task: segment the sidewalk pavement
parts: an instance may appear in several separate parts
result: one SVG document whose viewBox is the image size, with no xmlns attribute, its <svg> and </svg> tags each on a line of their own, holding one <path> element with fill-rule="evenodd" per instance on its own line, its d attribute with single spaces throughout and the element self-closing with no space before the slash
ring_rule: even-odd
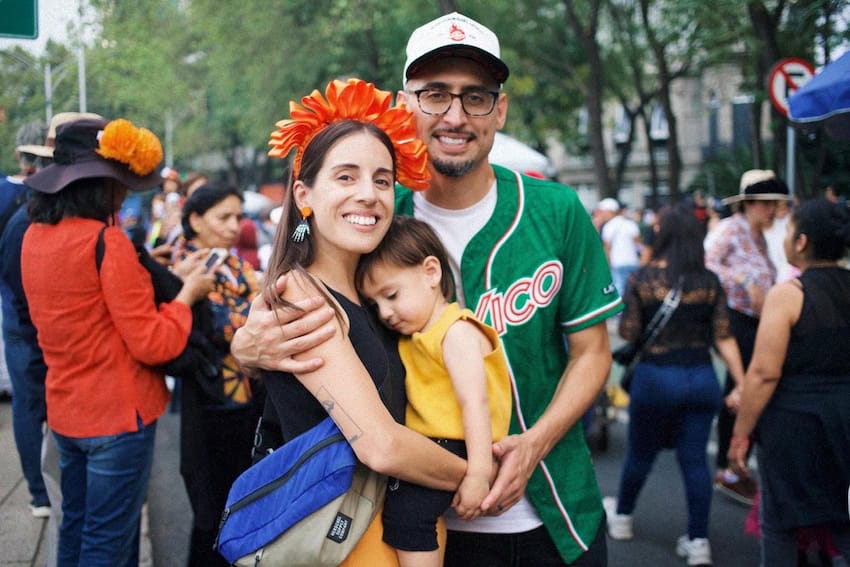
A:
<svg viewBox="0 0 850 567">
<path fill-rule="evenodd" d="M 29 494 L 20 467 L 20 462 L 14 440 L 12 428 L 12 411 L 10 402 L 1 402 L 0 407 L 0 567 L 44 567 L 47 563 L 47 520 L 35 518 L 31 515 L 29 508 Z M 147 527 L 147 513 L 143 510 L 140 558 L 140 567 L 153 567 L 151 543 Z"/>
</svg>

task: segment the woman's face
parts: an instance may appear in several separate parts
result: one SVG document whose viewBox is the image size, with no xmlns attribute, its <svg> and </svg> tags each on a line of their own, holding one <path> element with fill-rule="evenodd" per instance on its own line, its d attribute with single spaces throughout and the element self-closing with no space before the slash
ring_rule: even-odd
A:
<svg viewBox="0 0 850 567">
<path fill-rule="evenodd" d="M 761 200 L 753 200 L 748 203 L 746 207 L 746 215 L 750 220 L 755 222 L 758 227 L 763 230 L 771 226 L 775 217 L 777 206 L 777 201 Z"/>
<path fill-rule="evenodd" d="M 339 140 L 327 153 L 311 189 L 299 180 L 295 185 L 295 197 L 298 208 L 309 206 L 312 210 L 310 221 L 311 235 L 317 256 L 324 254 L 349 253 L 359 255 L 370 252 L 377 246 L 389 227 L 394 207 L 394 176 L 392 158 L 388 150 L 381 141 L 370 133 L 358 132 Z"/>
<path fill-rule="evenodd" d="M 235 245 L 239 230 L 239 223 L 242 217 L 242 203 L 236 195 L 229 195 L 200 215 L 195 213 L 191 213 L 190 222 L 193 229 L 197 234 L 193 240 L 194 244 L 200 248 L 210 248 L 219 247 L 228 249 Z"/>
</svg>

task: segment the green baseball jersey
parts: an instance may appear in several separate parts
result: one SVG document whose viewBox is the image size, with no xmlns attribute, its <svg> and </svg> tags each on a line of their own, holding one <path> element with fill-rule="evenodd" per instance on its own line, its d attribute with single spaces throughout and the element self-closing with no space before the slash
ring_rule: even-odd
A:
<svg viewBox="0 0 850 567">
<path fill-rule="evenodd" d="M 498 166 L 493 166 L 497 181 L 497 203 L 491 218 L 466 246 L 460 264 L 461 284 L 467 304 L 479 319 L 498 331 L 509 363 L 514 399 L 510 433 L 520 433 L 533 425 L 548 406 L 569 360 L 563 336 L 594 325 L 623 310 L 622 302 L 615 289 L 600 238 L 573 189 L 553 182 L 528 177 Z M 587 549 L 600 527 L 603 516 L 600 494 L 580 422 L 575 425 L 558 443 L 531 476 L 526 493 L 567 563 L 572 562 Z M 396 214 L 413 214 L 412 192 L 399 187 L 396 194 Z"/>
</svg>

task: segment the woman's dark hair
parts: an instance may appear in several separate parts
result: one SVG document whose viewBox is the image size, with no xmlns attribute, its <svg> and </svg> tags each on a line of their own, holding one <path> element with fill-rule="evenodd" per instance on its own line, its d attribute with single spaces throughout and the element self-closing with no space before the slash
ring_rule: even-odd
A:
<svg viewBox="0 0 850 567">
<path fill-rule="evenodd" d="M 703 241 L 704 237 L 704 230 L 690 208 L 680 204 L 665 208 L 660 211 L 658 223 L 659 229 L 653 240 L 653 258 L 666 260 L 668 274 L 672 280 L 677 280 L 681 276 L 691 273 L 701 273 L 705 270 Z"/>
<path fill-rule="evenodd" d="M 211 208 L 215 206 L 229 196 L 236 196 L 242 202 L 243 198 L 238 189 L 232 186 L 226 186 L 215 184 L 205 184 L 194 191 L 190 197 L 186 199 L 182 209 L 182 218 L 181 222 L 184 236 L 187 240 L 191 240 L 197 237 L 197 233 L 192 228 L 189 220 L 192 213 L 202 215 Z"/>
<path fill-rule="evenodd" d="M 297 244 L 290 239 L 290 235 L 301 220 L 301 214 L 295 200 L 293 188 L 296 181 L 302 181 L 308 188 L 313 188 L 326 156 L 336 143 L 347 137 L 361 132 L 370 134 L 380 141 L 387 149 L 392 159 L 393 173 L 397 170 L 396 155 L 390 138 L 382 129 L 372 123 L 352 120 L 345 120 L 331 123 L 311 141 L 305 149 L 302 157 L 300 172 L 296 178 L 291 175 L 283 201 L 283 213 L 275 234 L 273 250 L 265 278 L 264 297 L 269 304 L 276 307 L 295 307 L 279 297 L 275 287 L 276 281 L 280 276 L 293 270 L 299 271 L 310 279 L 305 269 L 314 262 L 315 250 L 312 240 L 309 236 Z M 335 305 L 319 285 L 315 288 L 326 297 L 331 305 Z"/>
<path fill-rule="evenodd" d="M 442 273 L 441 282 L 441 291 L 446 301 L 451 301 L 455 290 L 447 251 L 432 228 L 427 223 L 408 216 L 395 216 L 392 221 L 390 228 L 377 248 L 372 252 L 361 257 L 355 276 L 356 286 L 360 289 L 370 269 L 377 264 L 384 263 L 399 267 L 411 267 L 420 265 L 428 256 L 434 256 L 439 261 Z"/>
<path fill-rule="evenodd" d="M 834 203 L 826 199 L 814 199 L 802 203 L 794 208 L 791 216 L 795 229 L 794 236 L 795 240 L 800 234 L 806 234 L 808 243 L 808 259 L 813 260 L 825 260 L 832 261 L 841 259 L 845 255 L 850 244 L 850 213 L 846 205 Z"/>
<path fill-rule="evenodd" d="M 28 214 L 32 222 L 54 225 L 64 218 L 71 218 L 75 217 L 98 220 L 106 223 L 114 213 L 114 193 L 111 181 L 105 178 L 84 178 L 72 182 L 56 193 L 51 194 L 33 191 L 28 206 Z"/>
</svg>

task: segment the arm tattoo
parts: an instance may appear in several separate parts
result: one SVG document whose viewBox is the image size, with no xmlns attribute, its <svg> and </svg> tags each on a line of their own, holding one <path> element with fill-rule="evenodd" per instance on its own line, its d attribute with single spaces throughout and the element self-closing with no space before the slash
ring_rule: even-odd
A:
<svg viewBox="0 0 850 567">
<path fill-rule="evenodd" d="M 344 409 L 342 405 L 337 402 L 323 385 L 316 393 L 316 398 L 338 426 L 343 433 L 347 436 L 348 443 L 352 445 L 363 436 L 363 430 Z"/>
</svg>

